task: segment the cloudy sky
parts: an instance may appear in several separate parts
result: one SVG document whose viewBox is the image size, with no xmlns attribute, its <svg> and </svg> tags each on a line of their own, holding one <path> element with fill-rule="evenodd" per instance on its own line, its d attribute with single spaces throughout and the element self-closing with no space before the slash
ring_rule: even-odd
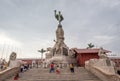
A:
<svg viewBox="0 0 120 81">
<path fill-rule="evenodd" d="M 7 58 L 8 58 L 10 53 L 13 51 L 17 52 L 19 58 L 29 58 L 27 57 L 34 58 L 39 58 L 40 54 L 37 50 L 42 48 L 46 49 L 48 47 L 52 47 L 54 44 L 53 40 L 55 39 L 55 32 L 57 28 L 58 23 L 54 16 L 54 10 L 60 10 L 64 18 L 64 20 L 62 23 L 63 28 L 65 33 L 65 42 L 69 48 L 77 47 L 78 48 L 86 48 L 88 43 L 92 43 L 97 47 L 102 47 L 113 52 L 120 56 L 120 26 L 120 0 L 0 0 L 0 57 Z"/>
</svg>

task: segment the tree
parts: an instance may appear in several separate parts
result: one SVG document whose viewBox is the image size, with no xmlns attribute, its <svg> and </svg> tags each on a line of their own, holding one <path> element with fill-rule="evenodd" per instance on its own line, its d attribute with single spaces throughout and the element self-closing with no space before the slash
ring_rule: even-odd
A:
<svg viewBox="0 0 120 81">
<path fill-rule="evenodd" d="M 43 49 L 37 51 L 41 53 L 41 57 L 43 61 L 43 53 L 47 51 L 42 48 Z"/>
<path fill-rule="evenodd" d="M 87 48 L 93 48 L 94 46 L 94 44 L 90 43 L 89 43 Z"/>
</svg>

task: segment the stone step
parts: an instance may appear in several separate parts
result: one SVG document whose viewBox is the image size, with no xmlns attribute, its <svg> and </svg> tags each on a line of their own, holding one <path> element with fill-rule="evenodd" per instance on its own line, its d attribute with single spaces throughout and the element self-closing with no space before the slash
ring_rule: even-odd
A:
<svg viewBox="0 0 120 81">
<path fill-rule="evenodd" d="M 21 80 L 23 79 L 19 79 L 16 81 L 102 81 L 100 80 L 93 80 L 91 79 L 92 80 L 85 79 L 87 80 L 79 79 L 27 79 Z M 12 81 L 14 80 L 10 80 L 8 81 Z"/>
<path fill-rule="evenodd" d="M 80 80 L 75 79 L 77 80 L 74 79 L 19 79 L 16 81 L 82 81 Z M 15 81 L 12 79 L 10 80 L 4 80 L 7 81 Z"/>
<path fill-rule="evenodd" d="M 83 80 L 86 81 L 102 81 L 100 80 Z"/>
<path fill-rule="evenodd" d="M 71 73 L 69 69 L 70 68 L 67 68 L 61 69 L 61 73 L 59 74 L 53 73 L 49 73 L 49 68 L 46 69 L 42 68 L 34 68 L 27 71 L 23 73 L 20 73 L 21 76 L 20 77 L 17 81 L 102 81 L 99 79 L 91 73 L 87 71 L 87 70 L 82 67 L 77 68 L 76 66 L 75 71 L 75 73 Z M 13 81 L 13 77 L 12 79 L 5 80 L 8 81 Z"/>
</svg>

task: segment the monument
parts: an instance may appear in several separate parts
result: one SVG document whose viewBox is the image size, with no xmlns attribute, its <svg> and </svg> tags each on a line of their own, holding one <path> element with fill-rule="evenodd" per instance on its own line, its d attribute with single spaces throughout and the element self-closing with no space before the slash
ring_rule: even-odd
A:
<svg viewBox="0 0 120 81">
<path fill-rule="evenodd" d="M 56 56 L 60 55 L 64 55 L 68 56 L 68 48 L 64 42 L 64 38 L 65 40 L 64 36 L 64 32 L 62 28 L 61 21 L 64 19 L 60 11 L 58 12 L 60 13 L 56 14 L 56 9 L 55 12 L 55 18 L 58 20 L 59 24 L 58 22 L 58 27 L 56 31 L 56 40 L 54 40 L 55 42 L 55 44 L 53 48 L 54 49 L 53 56 L 56 55 L 54 56 L 58 55 Z"/>
<path fill-rule="evenodd" d="M 68 50 L 70 49 L 69 48 L 64 42 L 65 38 L 64 35 L 64 31 L 62 27 L 62 24 L 61 23 L 64 19 L 60 11 L 59 10 L 58 14 L 56 10 L 54 11 L 55 17 L 56 18 L 58 22 L 58 26 L 56 32 L 56 40 L 54 40 L 55 44 L 53 47 L 46 49 L 50 52 L 46 54 L 46 58 L 45 62 L 49 63 L 50 62 L 54 62 L 58 64 L 65 64 L 65 65 L 70 63 L 73 59 L 71 56 L 70 58 L 70 56 L 72 52 Z"/>
</svg>

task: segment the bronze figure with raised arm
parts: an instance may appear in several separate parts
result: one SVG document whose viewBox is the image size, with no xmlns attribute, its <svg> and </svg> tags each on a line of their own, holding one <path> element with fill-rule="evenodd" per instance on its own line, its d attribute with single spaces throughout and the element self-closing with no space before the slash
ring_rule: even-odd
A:
<svg viewBox="0 0 120 81">
<path fill-rule="evenodd" d="M 55 14 L 55 17 L 59 23 L 60 25 L 61 23 L 61 21 L 64 20 L 64 19 L 60 11 L 59 10 L 58 15 L 56 12 L 58 11 L 54 10 Z"/>
</svg>

